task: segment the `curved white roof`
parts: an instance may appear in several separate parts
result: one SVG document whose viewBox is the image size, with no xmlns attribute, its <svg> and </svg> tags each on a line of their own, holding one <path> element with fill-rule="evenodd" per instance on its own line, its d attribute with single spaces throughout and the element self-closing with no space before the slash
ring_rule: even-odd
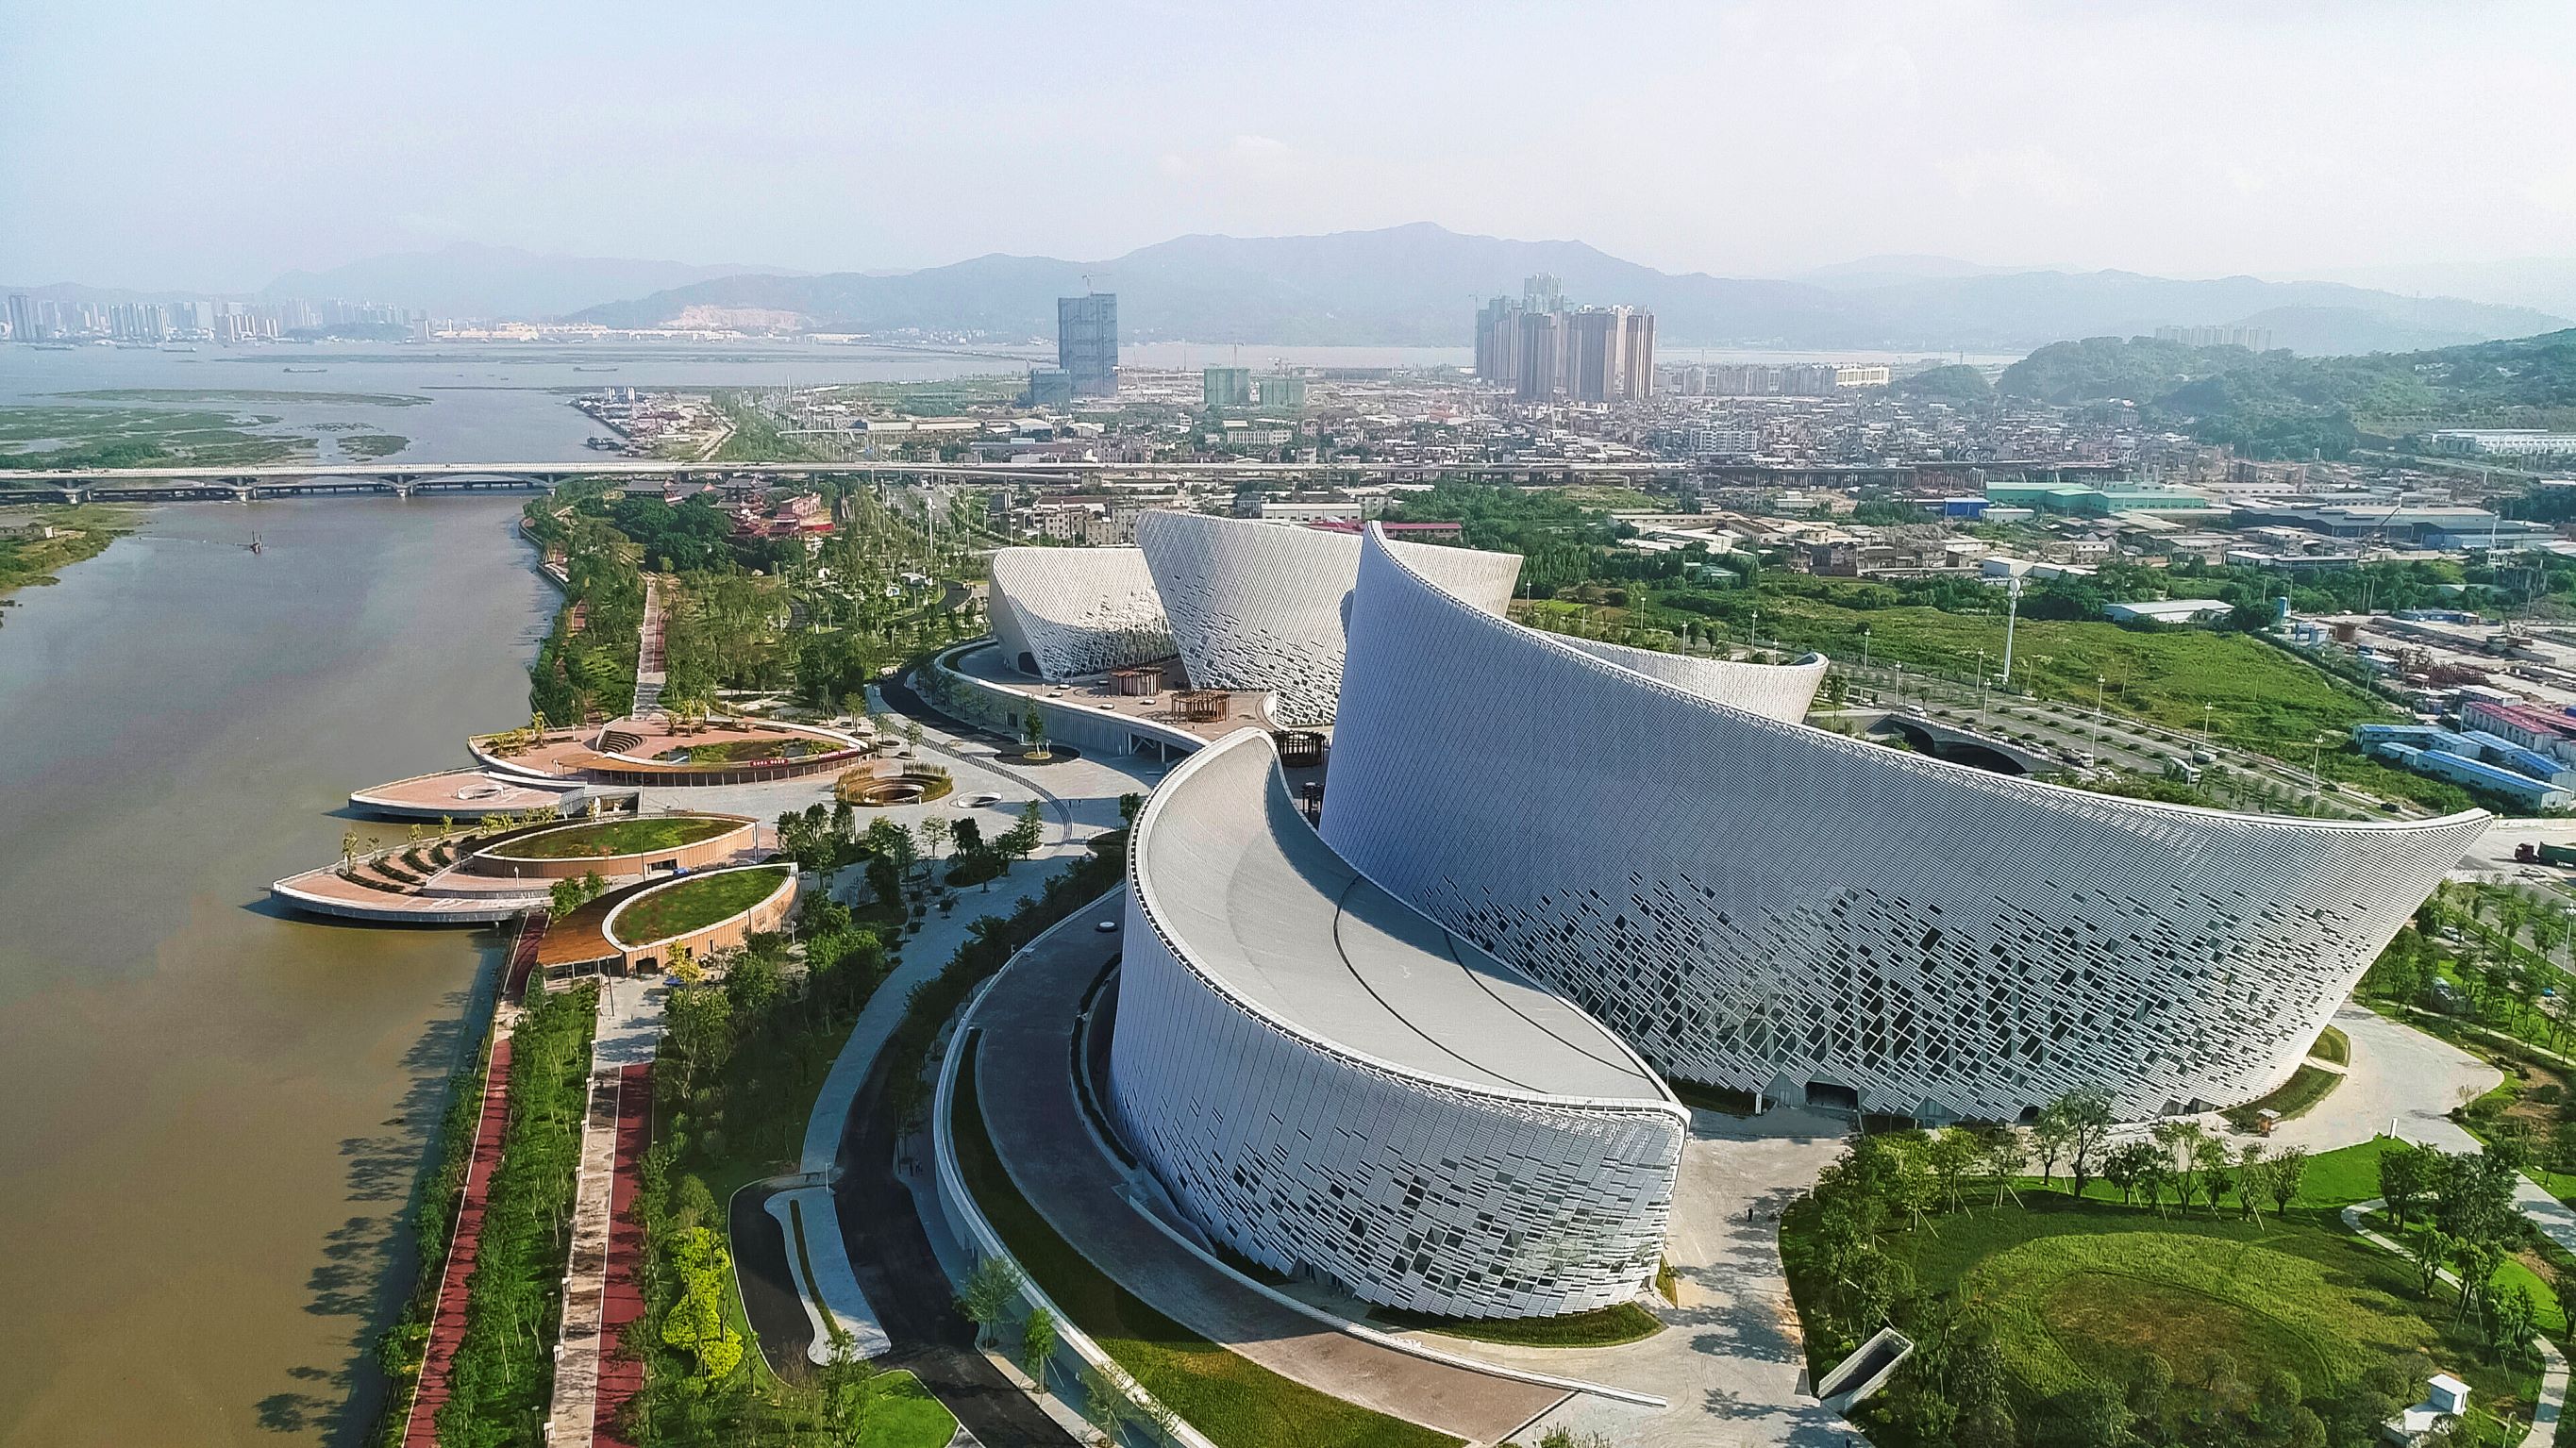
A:
<svg viewBox="0 0 2576 1448">
<path fill-rule="evenodd" d="M 2479 811 L 2433 820 L 2348 822 L 2260 816 L 2108 796 L 1895 751 L 1802 725 L 1719 678 L 1524 629 L 1457 598 L 1372 532 L 1356 592 L 1324 834 L 1335 850 L 1405 902 L 1566 994 L 1674 1075 L 1751 1089 L 1856 1090 L 1871 1108 L 2004 1119 L 2076 1086 L 2104 1085 L 2133 1116 L 2254 1098 L 2286 1078 L 2357 976 L 2488 822 Z"/>
<path fill-rule="evenodd" d="M 1488 1091 L 1560 1100 L 1672 1102 L 1663 1085 L 1622 1042 L 1581 1010 L 1452 934 L 1367 880 L 1326 845 L 1300 815 L 1264 734 L 1245 729 L 1194 754 L 1158 788 L 1136 827 L 1133 875 L 1140 903 L 1183 961 L 1239 1003 L 1321 1044 L 1395 1070 Z"/>
</svg>

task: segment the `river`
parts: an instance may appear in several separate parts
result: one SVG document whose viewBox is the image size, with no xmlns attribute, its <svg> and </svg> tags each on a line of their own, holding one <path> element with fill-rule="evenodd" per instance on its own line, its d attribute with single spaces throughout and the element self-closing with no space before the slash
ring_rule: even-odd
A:
<svg viewBox="0 0 2576 1448">
<path fill-rule="evenodd" d="M 484 934 L 329 927 L 271 913 L 266 882 L 336 855 L 348 789 L 463 761 L 463 735 L 525 718 L 525 665 L 553 610 L 552 595 L 511 530 L 519 498 L 347 499 L 158 508 L 136 534 L 19 598 L 0 637 L 0 1157 L 0 1395 L 0 1445 L 353 1443 L 383 1396 L 370 1347 L 411 1272 L 403 1211 L 500 945 Z"/>
</svg>

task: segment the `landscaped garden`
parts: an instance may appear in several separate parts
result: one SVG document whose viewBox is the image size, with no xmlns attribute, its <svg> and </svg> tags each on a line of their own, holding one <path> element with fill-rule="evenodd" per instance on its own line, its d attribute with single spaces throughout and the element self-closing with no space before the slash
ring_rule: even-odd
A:
<svg viewBox="0 0 2576 1448">
<path fill-rule="evenodd" d="M 493 853 L 500 858 L 543 860 L 623 856 L 675 849 L 709 840 L 743 827 L 743 820 L 683 815 L 604 820 L 522 837 L 497 848 Z"/>
<path fill-rule="evenodd" d="M 2049 1177 L 2074 1148 L 2037 1131 L 2024 1143 L 1999 1128 L 1864 1137 L 1782 1221 L 1782 1253 L 1818 1377 L 1881 1326 L 1897 1326 L 1918 1345 L 1892 1385 L 1855 1414 L 1881 1448 L 2079 1444 L 2364 1444 L 2440 1370 L 2471 1383 L 2473 1416 L 2451 1443 L 2519 1443 L 2538 1381 L 2534 1334 L 2565 1332 L 2550 1265 L 2512 1205 L 2509 1158 L 2452 1155 L 2380 1141 L 2317 1156 L 2230 1146 L 2181 1121 L 2142 1139 L 2114 1143 L 2101 1133 L 2082 1142 L 2081 1194 L 2017 1178 L 2022 1154 L 2037 1145 Z M 2405 1198 L 2407 1254 L 2389 1252 L 2344 1228 L 2339 1207 L 2382 1195 Z M 2438 1267 L 2476 1285 L 2467 1295 L 2433 1275 Z"/>
<path fill-rule="evenodd" d="M 692 877 L 638 896 L 613 917 L 610 928 L 617 940 L 632 946 L 642 946 L 684 935 L 747 912 L 774 892 L 790 877 L 786 866 L 765 866 Z"/>
</svg>

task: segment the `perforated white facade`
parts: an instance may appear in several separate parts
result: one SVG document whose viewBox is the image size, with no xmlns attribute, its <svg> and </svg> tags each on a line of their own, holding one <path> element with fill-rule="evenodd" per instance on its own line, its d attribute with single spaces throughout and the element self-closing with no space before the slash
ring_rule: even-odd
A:
<svg viewBox="0 0 2576 1448">
<path fill-rule="evenodd" d="M 1248 729 L 1192 755 L 1155 793 L 1135 827 L 1109 1094 L 1123 1134 L 1189 1215 L 1226 1246 L 1277 1270 L 1317 1272 L 1366 1300 L 1440 1315 L 1521 1316 L 1587 1310 L 1635 1297 L 1652 1282 L 1689 1115 L 1635 1055 L 1593 1020 L 1370 885 L 1330 851 L 1298 814 L 1266 738 Z"/>
<path fill-rule="evenodd" d="M 1332 722 L 1339 692 L 1350 594 L 1358 569 L 1362 541 L 1355 535 L 1277 524 L 1168 512 L 1151 512 L 1139 517 L 1137 537 L 1193 687 L 1267 691 L 1275 696 L 1272 714 L 1283 725 L 1316 725 Z M 1517 555 L 1396 542 L 1392 546 L 1458 596 L 1499 615 L 1508 601 L 1518 573 Z"/>
<path fill-rule="evenodd" d="M 1586 1008 L 1666 1073 L 1728 1086 L 1921 1115 L 2013 1119 L 2074 1086 L 2102 1085 L 2128 1117 L 2256 1098 L 2286 1078 L 2359 974 L 2488 822 L 2478 811 L 2419 823 L 2349 823 L 2258 817 L 2122 799 L 1968 769 L 1795 724 L 1796 685 L 1776 681 L 1731 704 L 1727 677 L 1658 666 L 1518 627 L 1448 593 L 1372 532 L 1359 569 L 1323 829 L 1332 846 L 1376 884 Z"/>
<path fill-rule="evenodd" d="M 1061 681 L 1172 656 L 1177 649 L 1142 553 L 1136 548 L 1029 548 L 998 549 L 991 564 L 991 615 L 995 635 L 1007 663 L 1050 681 Z"/>
</svg>

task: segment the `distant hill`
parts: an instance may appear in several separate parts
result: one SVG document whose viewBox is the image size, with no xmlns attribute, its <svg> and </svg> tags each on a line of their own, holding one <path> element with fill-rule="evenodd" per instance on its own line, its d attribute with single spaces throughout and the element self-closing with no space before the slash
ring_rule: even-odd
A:
<svg viewBox="0 0 2576 1448">
<path fill-rule="evenodd" d="M 2357 447 L 2383 446 L 2431 426 L 2564 427 L 2576 422 L 2576 328 L 2537 336 L 2410 352 L 2309 358 L 2279 350 L 2258 354 L 2239 347 L 2195 348 L 2148 338 L 2096 337 L 2042 347 L 2006 370 L 1996 386 L 2002 395 L 2068 405 L 2114 400 L 2134 404 L 2152 425 L 2181 429 L 2206 442 L 2229 444 L 2248 457 L 2341 458 Z"/>
<path fill-rule="evenodd" d="M 263 301 L 338 299 L 392 304 L 442 317 L 534 319 L 555 317 L 615 299 L 716 278 L 780 271 L 740 264 L 697 265 L 665 261 L 547 255 L 514 248 L 459 242 L 436 250 L 378 256 L 321 271 L 289 271 L 268 284 L 258 295 Z"/>
<path fill-rule="evenodd" d="M 1306 344 L 1465 345 L 1481 298 L 1518 293 L 1523 277 L 1542 270 L 1563 277 L 1569 301 L 1644 306 L 1657 313 L 1659 344 L 2021 351 L 2071 337 L 2152 332 L 2157 326 L 2229 324 L 2282 308 L 2333 310 L 2314 327 L 2340 350 L 2371 350 L 2531 334 L 2569 325 L 2565 318 L 2523 308 L 2400 296 L 2332 283 L 2279 283 L 2244 277 L 2190 282 L 2121 272 L 1991 271 L 1935 258 L 1882 258 L 1819 281 L 1738 279 L 1661 272 L 1574 241 L 1524 241 L 1461 234 L 1423 222 L 1380 230 L 1297 237 L 1186 236 L 1097 262 L 994 255 L 899 275 L 739 276 L 701 281 L 578 312 L 577 319 L 615 326 L 669 325 L 695 307 L 793 314 L 812 330 L 971 329 L 1012 337 L 1053 335 L 1055 299 L 1091 285 L 1120 294 L 1122 332 L 1132 340 Z M 1890 268 L 1931 274 L 1885 276 Z"/>
</svg>

